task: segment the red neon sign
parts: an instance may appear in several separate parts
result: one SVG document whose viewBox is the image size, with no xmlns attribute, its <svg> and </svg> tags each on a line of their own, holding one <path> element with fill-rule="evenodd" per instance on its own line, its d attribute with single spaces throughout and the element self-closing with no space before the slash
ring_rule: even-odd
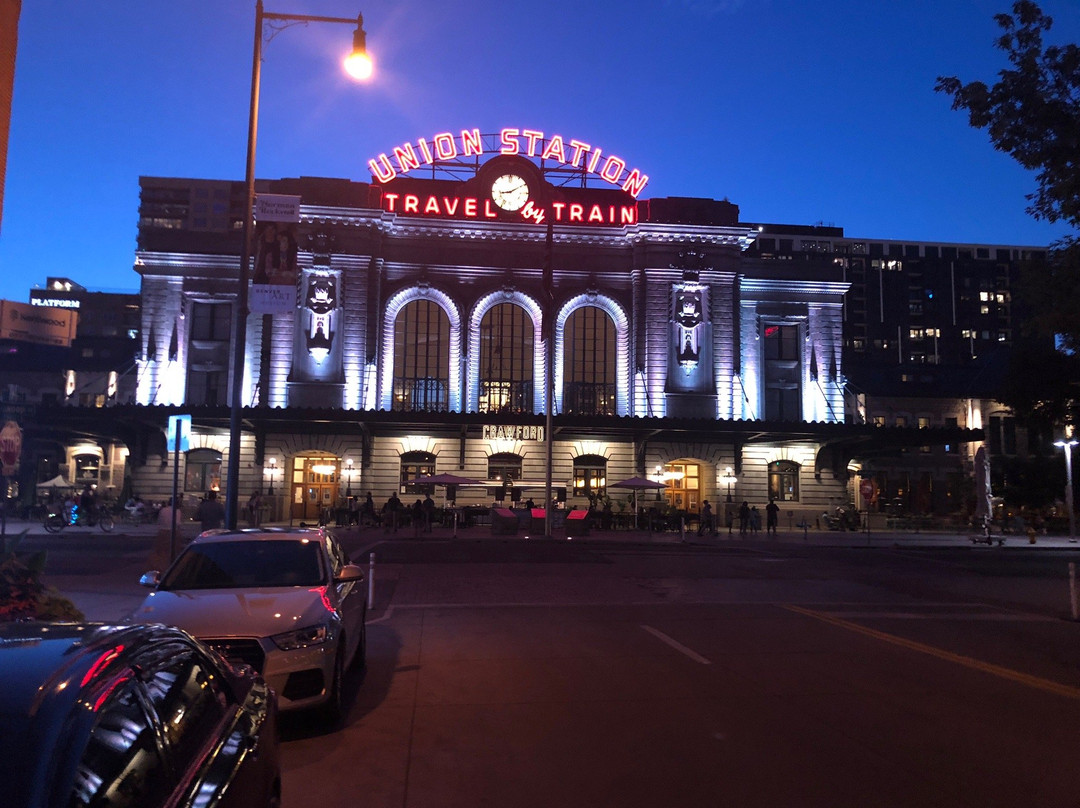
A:
<svg viewBox="0 0 1080 808">
<path fill-rule="evenodd" d="M 434 194 L 424 194 L 385 192 L 382 196 L 382 209 L 387 212 L 408 215 L 461 218 L 483 220 L 505 219 L 505 214 L 488 198 L 463 197 Z M 637 224 L 637 205 L 593 204 L 551 202 L 550 214 L 554 222 L 559 223 L 610 226 L 620 226 Z M 530 201 L 519 212 L 523 220 L 536 224 L 545 223 L 548 211 Z"/>
<path fill-rule="evenodd" d="M 505 127 L 499 134 L 498 154 L 520 155 L 559 163 L 586 171 L 623 190 L 636 199 L 648 183 L 649 177 L 636 168 L 628 169 L 626 161 L 586 142 L 575 139 L 566 139 L 558 133 L 546 136 L 543 131 Z M 436 162 L 486 154 L 480 129 L 461 129 L 459 137 L 450 132 L 438 133 L 429 139 L 419 138 L 415 143 L 406 143 L 393 148 L 390 155 L 382 153 L 367 162 L 372 175 L 380 183 L 386 183 L 410 171 Z"/>
</svg>

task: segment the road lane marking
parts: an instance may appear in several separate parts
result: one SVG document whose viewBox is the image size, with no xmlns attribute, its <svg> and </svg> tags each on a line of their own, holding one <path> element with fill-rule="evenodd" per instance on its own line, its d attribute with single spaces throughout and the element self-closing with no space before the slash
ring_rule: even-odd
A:
<svg viewBox="0 0 1080 808">
<path fill-rule="evenodd" d="M 783 609 L 808 617 L 857 633 L 946 661 L 1046 692 L 1074 700 L 1080 701 L 1080 688 L 1059 683 L 990 663 L 883 632 L 823 613 L 798 606 L 780 604 Z"/>
<path fill-rule="evenodd" d="M 864 611 L 853 610 L 849 611 L 824 611 L 819 613 L 842 619 L 877 619 L 930 620 L 996 621 L 1017 622 L 1044 622 L 1061 623 L 1060 619 L 1048 616 L 1029 614 L 960 612 L 906 612 Z"/>
<path fill-rule="evenodd" d="M 642 623 L 641 628 L 672 648 L 687 656 L 694 661 L 704 665 L 710 665 L 711 661 L 682 644 L 663 632 Z"/>
</svg>

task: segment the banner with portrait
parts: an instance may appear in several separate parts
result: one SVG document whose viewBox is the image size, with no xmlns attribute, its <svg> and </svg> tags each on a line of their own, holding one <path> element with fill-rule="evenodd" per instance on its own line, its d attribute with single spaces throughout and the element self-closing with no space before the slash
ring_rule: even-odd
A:
<svg viewBox="0 0 1080 808">
<path fill-rule="evenodd" d="M 297 305 L 298 252 L 297 241 L 297 227 L 299 220 L 300 196 L 260 194 L 255 197 L 255 224 L 254 267 L 249 304 L 251 313 L 276 314 L 294 312 Z"/>
</svg>

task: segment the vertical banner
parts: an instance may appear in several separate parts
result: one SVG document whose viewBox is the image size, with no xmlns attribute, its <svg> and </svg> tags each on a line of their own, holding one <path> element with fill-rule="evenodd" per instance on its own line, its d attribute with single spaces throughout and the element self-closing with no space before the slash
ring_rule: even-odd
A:
<svg viewBox="0 0 1080 808">
<path fill-rule="evenodd" d="M 254 254 L 255 263 L 249 303 L 251 312 L 261 314 L 293 313 L 297 304 L 296 287 L 298 271 L 297 260 L 297 225 L 299 221 L 300 196 L 272 194 L 257 194 L 255 204 L 255 217 L 256 221 Z"/>
<path fill-rule="evenodd" d="M 22 430 L 15 421 L 7 421 L 0 431 L 0 472 L 5 476 L 12 476 L 17 472 L 22 449 Z"/>
</svg>

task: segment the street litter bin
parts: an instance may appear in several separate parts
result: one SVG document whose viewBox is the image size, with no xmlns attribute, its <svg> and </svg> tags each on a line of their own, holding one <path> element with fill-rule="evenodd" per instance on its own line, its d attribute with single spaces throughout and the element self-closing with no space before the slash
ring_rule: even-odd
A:
<svg viewBox="0 0 1080 808">
<path fill-rule="evenodd" d="M 583 509 L 581 510 L 571 510 L 567 515 L 565 521 L 566 534 L 568 538 L 588 536 L 588 511 Z"/>
<path fill-rule="evenodd" d="M 492 535 L 516 535 L 518 526 L 518 516 L 514 511 L 506 508 L 492 508 L 491 525 Z"/>
</svg>

